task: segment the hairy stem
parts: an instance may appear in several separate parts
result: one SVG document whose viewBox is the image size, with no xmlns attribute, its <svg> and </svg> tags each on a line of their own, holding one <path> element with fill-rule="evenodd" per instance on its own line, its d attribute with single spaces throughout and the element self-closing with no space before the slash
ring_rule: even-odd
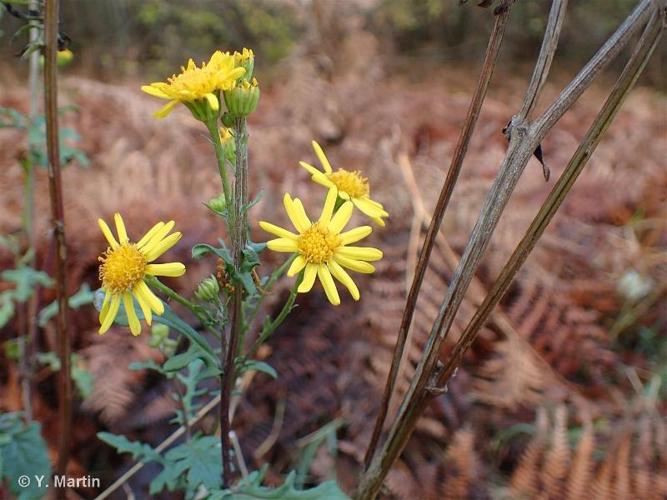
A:
<svg viewBox="0 0 667 500">
<path fill-rule="evenodd" d="M 229 410 L 232 392 L 235 384 L 235 363 L 238 352 L 239 342 L 243 329 L 243 297 L 244 289 L 242 283 L 235 279 L 232 300 L 230 336 L 227 346 L 221 383 L 222 387 L 220 413 L 223 474 L 223 487 L 231 486 L 232 474 L 232 445 L 229 434 L 231 429 Z M 233 216 L 231 233 L 232 245 L 232 254 L 237 275 L 241 273 L 247 236 L 247 177 L 248 161 L 247 146 L 248 142 L 245 118 L 236 118 L 234 126 L 234 135 L 236 144 L 236 161 L 235 170 L 234 193 Z"/>
<path fill-rule="evenodd" d="M 214 146 L 218 167 L 219 173 L 223 187 L 223 191 L 225 198 L 225 203 L 229 205 L 231 199 L 231 192 L 226 167 L 226 161 L 225 156 L 221 142 L 217 123 L 217 119 L 210 121 L 206 124 L 212 141 Z"/>
<path fill-rule="evenodd" d="M 59 435 L 58 458 L 56 469 L 56 474 L 66 474 L 67 465 L 69 460 L 69 449 L 71 433 L 71 390 L 70 341 L 67 329 L 67 313 L 68 309 L 66 272 L 67 252 L 60 161 L 58 121 L 57 84 L 57 69 L 56 60 L 59 13 L 59 0 L 47 0 L 45 10 L 45 47 L 44 51 L 45 63 L 44 78 L 49 190 L 51 206 L 52 228 L 56 246 L 56 262 L 55 266 L 56 294 L 58 309 L 56 320 L 56 332 L 61 366 L 59 374 Z M 64 497 L 65 491 L 59 490 L 58 495 Z"/>
<path fill-rule="evenodd" d="M 467 117 L 460 136 L 430 224 L 419 257 L 410 289 L 407 298 L 388 376 L 372 436 L 365 455 L 365 467 L 367 468 L 375 452 L 386 418 L 399 370 L 418 297 L 435 241 L 465 157 L 494 69 L 510 12 L 511 2 L 506 2 L 507 7 L 496 18 L 493 30 L 488 43 L 485 57 L 480 76 L 472 98 Z"/>
</svg>

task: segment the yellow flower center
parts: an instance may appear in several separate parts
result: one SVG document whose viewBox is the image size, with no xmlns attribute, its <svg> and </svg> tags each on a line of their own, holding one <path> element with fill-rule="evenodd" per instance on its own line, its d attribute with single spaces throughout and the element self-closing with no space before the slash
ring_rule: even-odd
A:
<svg viewBox="0 0 667 500">
<path fill-rule="evenodd" d="M 136 244 L 125 243 L 114 250 L 109 249 L 101 256 L 97 259 L 102 263 L 99 269 L 99 277 L 103 284 L 103 288 L 110 293 L 120 293 L 132 290 L 144 277 L 147 264 L 147 260 L 145 255 L 137 249 Z"/>
<path fill-rule="evenodd" d="M 328 175 L 330 181 L 335 184 L 339 191 L 342 191 L 346 193 L 352 198 L 360 198 L 369 194 L 368 178 L 363 177 L 359 171 L 354 171 L 354 172 L 343 169 L 338 169 L 338 170 Z"/>
<path fill-rule="evenodd" d="M 330 233 L 328 229 L 319 225 L 319 223 L 314 223 L 312 226 L 301 234 L 298 240 L 298 250 L 308 263 L 319 264 L 325 263 L 332 257 L 334 250 L 340 246 L 340 239 L 338 235 Z"/>
</svg>

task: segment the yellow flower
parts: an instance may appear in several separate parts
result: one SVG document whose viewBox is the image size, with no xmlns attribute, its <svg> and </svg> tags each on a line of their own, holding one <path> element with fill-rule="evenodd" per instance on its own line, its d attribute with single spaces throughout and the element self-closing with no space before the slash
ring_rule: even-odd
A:
<svg viewBox="0 0 667 500">
<path fill-rule="evenodd" d="M 345 232 L 341 232 L 350 220 L 354 206 L 348 201 L 343 203 L 334 214 L 337 194 L 333 189 L 328 192 L 320 218 L 315 222 L 311 222 L 305 212 L 302 202 L 298 199 L 293 199 L 286 193 L 284 197 L 285 209 L 298 234 L 264 221 L 260 222 L 262 229 L 279 237 L 267 242 L 268 248 L 278 252 L 296 253 L 297 255 L 287 272 L 287 276 L 293 276 L 304 270 L 303 279 L 298 288 L 299 294 L 310 291 L 317 276 L 322 284 L 328 299 L 334 306 L 340 304 L 340 298 L 332 276 L 342 283 L 349 291 L 354 300 L 359 300 L 360 294 L 357 286 L 344 268 L 363 273 L 372 273 L 376 269 L 368 262 L 380 260 L 384 254 L 378 249 L 369 247 L 349 246 L 369 235 L 372 231 L 371 226 L 361 226 Z"/>
<path fill-rule="evenodd" d="M 174 226 L 174 221 L 157 223 L 136 243 L 130 243 L 122 217 L 117 212 L 114 217 L 118 240 L 114 236 L 109 227 L 102 219 L 98 219 L 98 224 L 110 246 L 99 259 L 100 263 L 99 275 L 105 295 L 99 318 L 101 326 L 98 333 L 103 334 L 110 328 L 118 312 L 122 299 L 132 334 L 138 336 L 141 332 L 141 326 L 134 307 L 133 296 L 138 303 L 149 326 L 152 321 L 152 313 L 159 315 L 164 314 L 164 306 L 143 280 L 147 275 L 177 277 L 185 274 L 185 265 L 177 262 L 157 264 L 151 263 L 176 244 L 182 235 L 179 231 L 168 235 Z"/>
<path fill-rule="evenodd" d="M 181 67 L 181 73 L 168 78 L 167 82 L 157 82 L 142 86 L 141 90 L 150 95 L 170 101 L 154 115 L 159 118 L 165 118 L 179 102 L 192 105 L 198 102 L 206 102 L 212 111 L 217 112 L 220 108 L 218 96 L 218 92 L 232 88 L 238 78 L 242 77 L 245 72 L 244 67 L 236 67 L 234 55 L 217 51 L 212 56 L 208 63 L 203 63 L 199 68 L 191 58 L 186 67 Z"/>
<path fill-rule="evenodd" d="M 335 189 L 342 200 L 350 200 L 357 208 L 381 226 L 385 226 L 384 218 L 389 216 L 380 203 L 370 199 L 370 190 L 367 178 L 363 177 L 359 171 L 350 171 L 343 169 L 338 169 L 334 172 L 322 148 L 316 141 L 312 141 L 313 148 L 324 170 L 323 172 L 307 162 L 301 161 L 300 165 L 310 173 L 313 181 L 330 189 Z"/>
</svg>

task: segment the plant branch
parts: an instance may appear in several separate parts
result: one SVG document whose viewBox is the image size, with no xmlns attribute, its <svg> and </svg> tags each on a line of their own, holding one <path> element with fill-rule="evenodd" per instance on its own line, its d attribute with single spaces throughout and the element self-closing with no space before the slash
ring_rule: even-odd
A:
<svg viewBox="0 0 667 500">
<path fill-rule="evenodd" d="M 466 120 L 462 130 L 445 180 L 416 266 L 412 282 L 407 298 L 388 376 L 372 436 L 365 457 L 365 467 L 367 468 L 375 452 L 386 418 L 394 389 L 419 293 L 426 271 L 435 240 L 461 169 L 465 155 L 469 146 L 471 137 L 484 101 L 497 59 L 510 12 L 511 2 L 506 2 L 507 7 L 495 19 L 494 27 L 487 46 L 484 62 L 471 102 Z"/>
<path fill-rule="evenodd" d="M 235 279 L 232 299 L 231 322 L 230 334 L 221 376 L 222 392 L 220 408 L 221 438 L 223 473 L 223 487 L 231 486 L 232 474 L 232 444 L 230 440 L 230 418 L 229 413 L 231 396 L 236 380 L 235 367 L 239 341 L 243 328 L 243 299 L 244 289 L 242 283 Z M 247 196 L 248 142 L 245 118 L 236 118 L 234 126 L 234 134 L 236 150 L 236 158 L 234 188 L 234 203 L 231 209 L 233 215 L 231 235 L 232 241 L 232 255 L 236 272 L 238 276 L 242 271 L 247 234 Z"/>
<path fill-rule="evenodd" d="M 301 279 L 297 279 L 290 292 L 289 296 L 278 315 L 273 320 L 266 323 L 263 326 L 260 334 L 249 351 L 247 356 L 250 360 L 255 354 L 261 345 L 264 344 L 275 331 L 284 321 L 292 310 L 298 293 L 297 291 L 299 284 L 300 286 Z"/>
<path fill-rule="evenodd" d="M 217 119 L 215 119 L 206 124 L 212 141 L 214 146 L 219 173 L 223 187 L 223 191 L 225 198 L 225 202 L 228 207 L 231 199 L 231 191 L 226 168 L 226 159 L 221 142 L 217 123 Z"/>
<path fill-rule="evenodd" d="M 496 305 L 506 293 L 514 278 L 550 222 L 598 145 L 603 135 L 617 114 L 626 97 L 645 67 L 661 36 L 663 27 L 657 11 L 648 24 L 640 41 L 605 103 L 560 177 L 544 202 L 522 239 L 501 271 L 499 276 L 488 294 L 465 329 L 438 377 L 437 385 L 442 387 L 446 384 Z"/>
<path fill-rule="evenodd" d="M 525 119 L 517 115 L 512 119 L 510 144 L 501 168 L 485 200 L 480 214 L 440 309 L 412 383 L 404 398 L 397 418 L 390 429 L 389 436 L 383 448 L 373 459 L 362 479 L 356 499 L 375 498 L 388 471 L 409 439 L 421 409 L 417 403 L 428 389 L 439 354 L 440 347 L 447 335 L 457 311 L 484 253 L 499 219 L 532 153 L 546 133 L 592 82 L 594 78 L 628 42 L 630 38 L 643 24 L 650 11 L 651 0 L 643 0 L 628 18 L 534 125 L 529 127 Z M 554 39 L 544 43 L 539 60 L 544 61 L 544 67 L 537 64 L 533 81 L 542 81 L 543 75 L 548 73 L 548 64 L 553 58 L 543 51 L 555 51 L 559 22 L 550 21 L 548 25 L 555 28 L 545 33 L 545 37 Z M 540 88 L 539 84 L 530 86 L 521 109 L 530 111 L 531 101 L 535 101 Z M 550 17 L 562 16 L 564 11 L 558 1 L 553 2 Z"/>
<path fill-rule="evenodd" d="M 63 195 L 61 177 L 58 122 L 57 83 L 57 69 L 56 60 L 59 12 L 59 0 L 48 0 L 45 9 L 45 47 L 44 51 L 45 63 L 44 77 L 49 189 L 51 208 L 52 224 L 56 247 L 56 297 L 58 308 L 56 323 L 56 332 L 61 366 L 59 374 L 59 416 L 60 430 L 56 474 L 65 475 L 69 459 L 69 450 L 71 431 L 71 389 L 70 342 L 67 329 L 67 316 L 68 306 L 66 274 L 67 248 L 66 244 Z M 65 489 L 58 489 L 58 495 L 64 497 Z"/>
</svg>

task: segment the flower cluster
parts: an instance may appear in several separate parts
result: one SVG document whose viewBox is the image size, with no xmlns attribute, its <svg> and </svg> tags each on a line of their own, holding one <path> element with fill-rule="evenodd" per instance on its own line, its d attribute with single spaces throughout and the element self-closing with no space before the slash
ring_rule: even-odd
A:
<svg viewBox="0 0 667 500">
<path fill-rule="evenodd" d="M 187 66 L 181 68 L 181 73 L 168 78 L 166 82 L 155 82 L 140 88 L 150 95 L 170 101 L 154 115 L 159 118 L 165 118 L 177 104 L 184 103 L 197 119 L 205 122 L 218 118 L 220 107 L 220 93 L 232 91 L 250 79 L 254 64 L 254 55 L 252 51 L 244 48 L 242 53 L 233 53 L 217 51 L 213 54 L 208 62 L 197 66 L 193 60 L 189 60 Z M 259 92 L 257 88 L 255 103 L 259 98 Z"/>
<path fill-rule="evenodd" d="M 297 291 L 303 293 L 310 291 L 317 277 L 321 283 L 328 299 L 332 305 L 340 305 L 340 299 L 333 277 L 345 286 L 354 300 L 359 300 L 361 293 L 346 269 L 361 273 L 372 273 L 375 269 L 370 262 L 380 260 L 383 255 L 379 248 L 350 246 L 371 234 L 371 226 L 362 226 L 342 232 L 350 220 L 355 206 L 380 226 L 386 225 L 383 219 L 389 216 L 381 204 L 371 199 L 368 181 L 359 172 L 340 169 L 334 171 L 320 145 L 313 140 L 315 153 L 324 169 L 324 173 L 306 162 L 299 163 L 312 174 L 312 181 L 329 188 L 321 214 L 317 221 L 311 223 L 300 199 L 293 199 L 286 193 L 283 200 L 286 212 L 297 234 L 265 221 L 259 222 L 262 229 L 278 237 L 267 242 L 268 248 L 274 251 L 297 254 L 287 273 L 289 277 L 304 272 Z"/>
</svg>

